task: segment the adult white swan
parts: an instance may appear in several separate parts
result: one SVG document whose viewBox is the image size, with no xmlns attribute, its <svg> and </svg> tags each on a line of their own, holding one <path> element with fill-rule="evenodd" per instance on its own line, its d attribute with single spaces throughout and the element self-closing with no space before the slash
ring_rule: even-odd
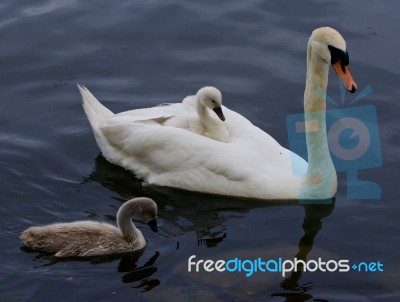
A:
<svg viewBox="0 0 400 302">
<path fill-rule="evenodd" d="M 195 191 L 234 196 L 264 199 L 326 199 L 335 195 L 337 186 L 336 173 L 328 150 L 325 120 L 325 98 L 327 86 L 329 62 L 349 92 L 356 91 L 356 85 L 351 76 L 348 67 L 349 60 L 344 39 L 336 30 L 328 27 L 315 29 L 308 42 L 307 57 L 307 76 L 304 97 L 305 125 L 309 163 L 280 145 L 270 136 L 239 114 L 224 107 L 223 108 L 230 134 L 228 142 L 221 142 L 181 128 L 165 127 L 151 120 L 158 116 L 147 116 L 147 110 L 142 120 L 126 113 L 114 114 L 98 102 L 96 98 L 84 87 L 80 87 L 85 111 L 94 132 L 97 143 L 106 159 L 111 162 L 130 170 L 150 184 L 180 188 Z"/>
</svg>

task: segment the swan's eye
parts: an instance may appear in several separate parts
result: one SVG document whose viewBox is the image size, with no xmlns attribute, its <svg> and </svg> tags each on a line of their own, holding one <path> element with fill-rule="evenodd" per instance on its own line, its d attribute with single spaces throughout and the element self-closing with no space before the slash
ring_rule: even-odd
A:
<svg viewBox="0 0 400 302">
<path fill-rule="evenodd" d="M 345 74 L 345 66 L 348 66 L 349 62 L 349 56 L 347 50 L 346 52 L 333 46 L 329 45 L 328 44 L 328 48 L 331 54 L 331 64 L 333 65 L 339 61 L 343 71 Z"/>
<path fill-rule="evenodd" d="M 211 100 L 214 105 L 216 102 L 215 100 Z"/>
</svg>

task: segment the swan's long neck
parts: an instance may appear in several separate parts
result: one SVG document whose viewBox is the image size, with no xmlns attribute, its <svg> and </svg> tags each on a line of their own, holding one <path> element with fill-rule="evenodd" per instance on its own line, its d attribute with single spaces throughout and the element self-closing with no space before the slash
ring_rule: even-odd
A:
<svg viewBox="0 0 400 302">
<path fill-rule="evenodd" d="M 336 191 L 336 174 L 329 151 L 326 128 L 326 93 L 327 89 L 329 65 L 322 58 L 312 51 L 311 46 L 309 42 L 307 54 L 307 69 L 306 86 L 304 96 L 305 126 L 306 134 L 306 139 L 308 154 L 308 166 L 307 175 L 310 177 L 314 176 L 321 177 L 322 185 L 319 189 L 323 191 L 333 191 L 326 194 L 333 196 Z"/>
<path fill-rule="evenodd" d="M 132 216 L 134 215 L 135 211 L 135 207 L 129 206 L 128 204 L 124 204 L 119 210 L 117 214 L 117 224 L 121 232 L 123 237 L 129 241 L 132 242 L 136 241 L 139 235 L 140 236 L 141 235 L 140 231 L 136 228 L 132 221 Z"/>
<path fill-rule="evenodd" d="M 207 124 L 213 120 L 209 113 L 209 111 L 206 106 L 204 106 L 201 102 L 201 95 L 197 95 L 196 98 L 196 106 L 197 112 L 201 122 L 206 125 Z"/>
<path fill-rule="evenodd" d="M 226 142 L 229 137 L 229 132 L 227 128 L 226 129 L 226 124 L 222 121 L 213 113 L 210 114 L 211 111 L 204 105 L 201 103 L 201 99 L 202 95 L 197 95 L 196 106 L 199 118 L 200 123 L 203 125 L 206 130 L 204 135 L 211 138 L 222 142 Z"/>
<path fill-rule="evenodd" d="M 313 52 L 309 42 L 307 53 L 307 69 L 306 84 L 304 96 L 304 109 L 305 113 L 312 112 L 323 112 L 325 117 L 326 103 L 325 98 L 327 89 L 328 79 L 329 66 L 327 62 Z"/>
</svg>

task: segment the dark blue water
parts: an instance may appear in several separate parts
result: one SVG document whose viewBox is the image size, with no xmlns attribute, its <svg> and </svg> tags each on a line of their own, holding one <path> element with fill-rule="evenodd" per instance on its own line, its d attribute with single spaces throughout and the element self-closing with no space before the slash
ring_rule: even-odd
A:
<svg viewBox="0 0 400 302">
<path fill-rule="evenodd" d="M 399 197 L 398 180 L 400 140 L 398 118 L 400 93 L 399 84 L 399 3 L 392 1 L 255 1 L 104 1 L 51 0 L 47 1 L 3 1 L 0 5 L 0 194 L 1 198 L 0 219 L 1 252 L 0 301 L 341 301 L 400 301 L 399 223 Z M 347 40 L 353 76 L 361 90 L 370 84 L 374 92 L 362 99 L 362 104 L 376 106 L 383 163 L 381 167 L 359 170 L 359 179 L 376 182 L 383 193 L 379 200 L 347 200 L 346 173 L 339 173 L 339 190 L 334 205 L 306 206 L 295 203 L 267 203 L 197 194 L 168 189 L 142 187 L 141 182 L 130 173 L 107 162 L 100 154 L 83 111 L 76 83 L 85 84 L 106 105 L 115 112 L 181 100 L 204 85 L 214 85 L 222 91 L 225 105 L 241 113 L 287 147 L 286 115 L 301 112 L 305 78 L 306 43 L 312 29 L 327 24 L 339 30 Z M 60 221 L 87 219 L 114 222 L 117 209 L 128 198 L 144 195 L 154 198 L 159 206 L 160 234 L 154 234 L 144 225 L 138 224 L 148 241 L 148 245 L 142 254 L 82 260 L 60 260 L 22 248 L 18 234 L 28 226 Z M 191 255 L 206 259 L 267 259 L 303 257 L 310 259 L 349 259 L 353 261 L 379 261 L 384 264 L 384 272 L 357 272 L 339 273 L 305 272 L 282 277 L 277 273 L 256 273 L 248 278 L 242 273 L 188 273 L 187 262 Z M 337 79 L 331 73 L 328 93 L 334 100 L 341 100 Z"/>
</svg>

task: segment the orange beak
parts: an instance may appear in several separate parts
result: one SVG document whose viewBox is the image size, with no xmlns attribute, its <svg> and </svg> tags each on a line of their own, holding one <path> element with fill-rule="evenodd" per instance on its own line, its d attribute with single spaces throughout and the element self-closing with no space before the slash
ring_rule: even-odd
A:
<svg viewBox="0 0 400 302">
<path fill-rule="evenodd" d="M 347 66 L 343 66 L 343 69 L 342 67 L 340 59 L 339 61 L 332 65 L 335 71 L 339 78 L 342 82 L 345 87 L 349 92 L 353 93 L 356 91 L 357 87 L 357 86 L 351 75 L 351 74 Z"/>
</svg>

